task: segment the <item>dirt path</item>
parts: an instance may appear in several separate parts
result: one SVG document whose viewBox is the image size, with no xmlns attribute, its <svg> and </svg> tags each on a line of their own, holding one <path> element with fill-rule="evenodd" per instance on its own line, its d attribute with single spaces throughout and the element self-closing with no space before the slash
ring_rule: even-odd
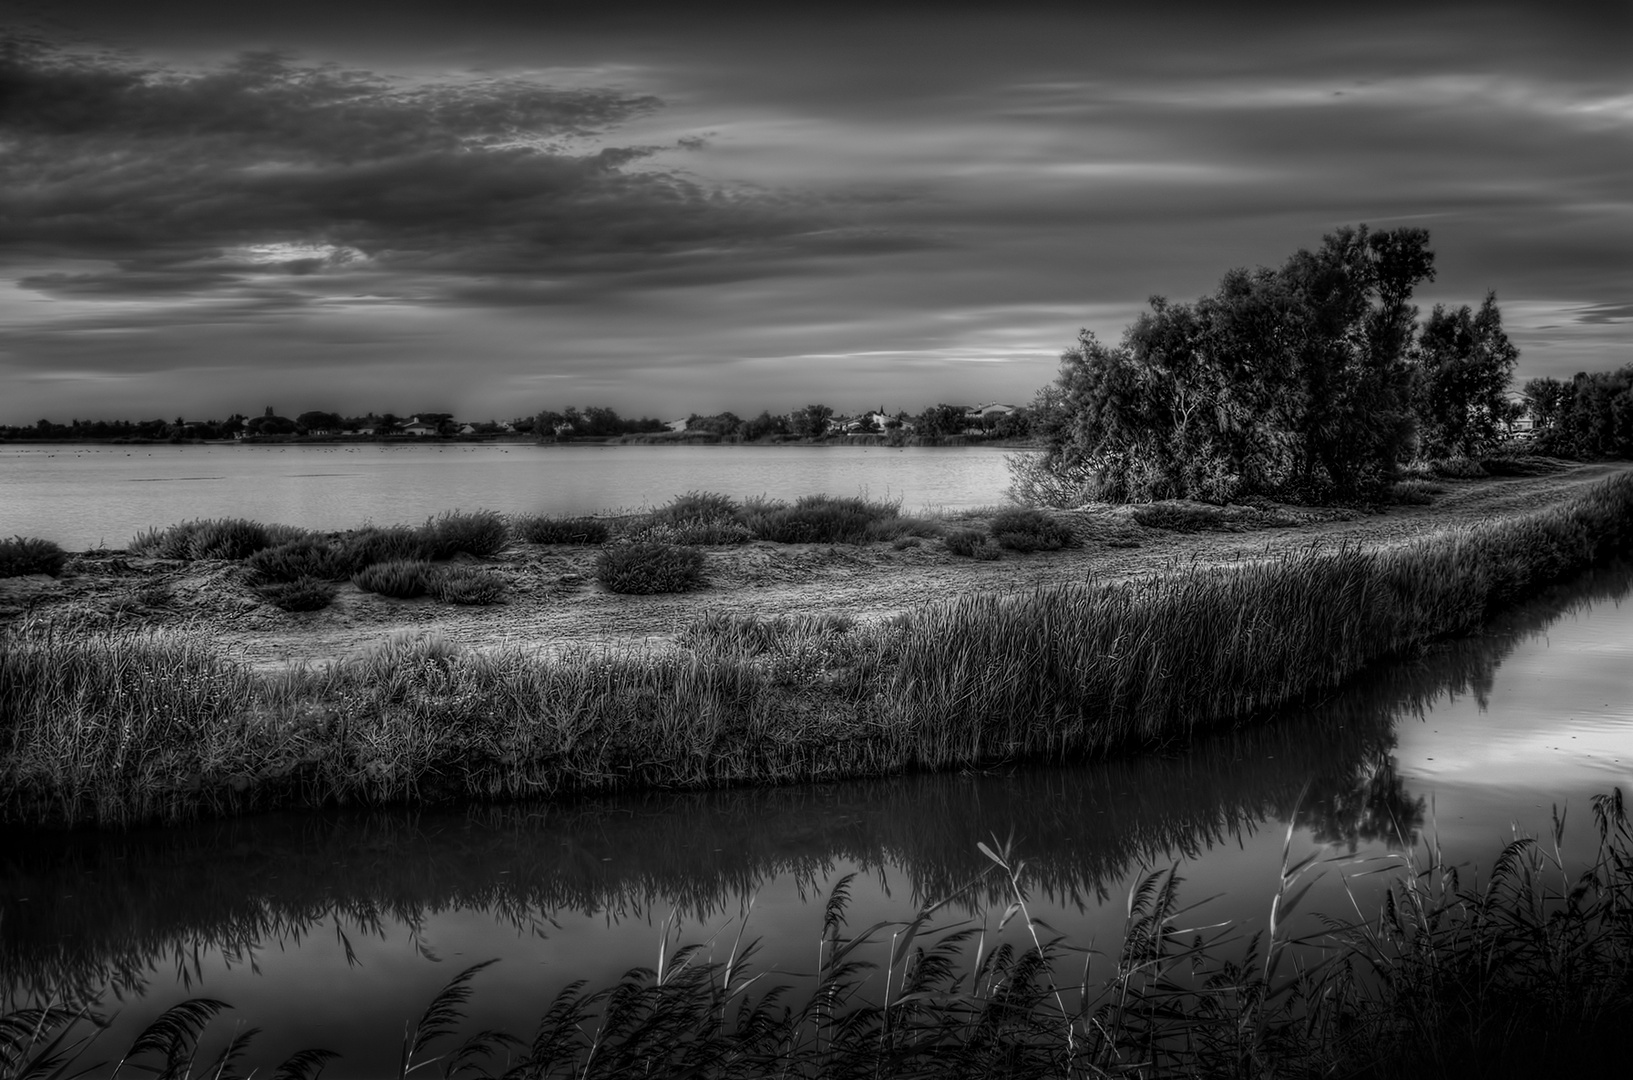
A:
<svg viewBox="0 0 1633 1080">
<path fill-rule="evenodd" d="M 392 601 L 343 584 L 333 606 L 315 613 L 287 614 L 261 602 L 252 591 L 242 566 L 224 563 L 183 563 L 126 557 L 120 552 L 87 553 L 72 560 L 62 578 L 0 579 L 0 624 L 32 611 L 46 618 L 81 618 L 85 626 L 199 625 L 237 658 L 266 668 L 342 657 L 371 646 L 402 628 L 436 630 L 464 645 L 557 648 L 574 644 L 614 644 L 666 639 L 708 609 L 761 613 L 840 612 L 867 620 L 964 592 L 1017 592 L 1052 584 L 1126 577 L 1195 562 L 1217 564 L 1256 558 L 1325 541 L 1385 547 L 1444 528 L 1554 506 L 1631 464 L 1581 465 L 1544 476 L 1436 482 L 1443 489 L 1431 505 L 1391 507 L 1377 512 L 1286 507 L 1226 508 L 1216 529 L 1188 534 L 1138 525 L 1130 507 L 1097 507 L 1065 515 L 1084 542 L 1080 548 L 980 562 L 954 556 L 935 539 L 899 549 L 887 543 L 853 546 L 755 544 L 707 549 L 710 587 L 688 594 L 636 598 L 609 593 L 593 580 L 594 549 L 517 546 L 493 564 L 509 583 L 507 603 L 491 607 L 455 607 L 428 600 Z"/>
</svg>

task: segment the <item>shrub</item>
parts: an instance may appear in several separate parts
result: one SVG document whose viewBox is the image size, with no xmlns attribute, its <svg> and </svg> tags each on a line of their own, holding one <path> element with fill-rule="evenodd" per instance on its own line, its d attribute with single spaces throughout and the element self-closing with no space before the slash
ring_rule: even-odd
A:
<svg viewBox="0 0 1633 1080">
<path fill-rule="evenodd" d="M 447 603 L 466 605 L 484 605 L 496 603 L 502 599 L 504 591 L 504 582 L 497 574 L 477 567 L 448 567 L 430 581 L 428 589 L 437 600 Z"/>
<path fill-rule="evenodd" d="M 307 537 L 260 550 L 246 560 L 247 566 L 266 582 L 290 583 L 305 578 L 337 580 L 349 577 L 354 569 L 344 553 L 328 542 Z"/>
<path fill-rule="evenodd" d="M 418 530 L 423 558 L 445 559 L 462 552 L 481 558 L 489 558 L 501 552 L 510 539 L 508 526 L 501 515 L 491 509 L 471 512 L 451 511 L 430 520 Z"/>
<path fill-rule="evenodd" d="M 353 576 L 353 581 L 361 590 L 395 598 L 406 599 L 421 596 L 427 592 L 431 573 L 431 566 L 423 560 L 394 560 L 367 565 Z"/>
<path fill-rule="evenodd" d="M 1154 503 L 1137 508 L 1132 515 L 1137 524 L 1150 528 L 1179 532 L 1196 532 L 1224 528 L 1224 516 L 1215 508 L 1166 503 Z"/>
<path fill-rule="evenodd" d="M 610 591 L 628 594 L 647 594 L 690 591 L 705 585 L 702 553 L 694 548 L 657 543 L 632 543 L 605 548 L 597 558 L 596 576 Z"/>
<path fill-rule="evenodd" d="M 899 517 L 899 503 L 875 502 L 859 497 L 838 497 L 820 494 L 800 497 L 792 506 L 781 502 L 758 501 L 745 504 L 739 516 L 757 538 L 780 543 L 864 543 L 871 539 L 870 528 L 875 523 Z"/>
<path fill-rule="evenodd" d="M 744 523 L 730 519 L 698 519 L 658 521 L 633 529 L 626 537 L 635 542 L 687 545 L 732 545 L 746 543 L 754 539 L 754 535 Z"/>
<path fill-rule="evenodd" d="M 902 536 L 893 541 L 891 545 L 893 549 L 898 551 L 921 546 L 922 542 L 921 538 L 917 536 Z"/>
<path fill-rule="evenodd" d="M 1077 539 L 1065 523 L 1034 509 L 1015 508 L 1002 511 L 991 519 L 988 530 L 999 546 L 1020 552 L 1054 550 L 1077 545 Z"/>
<path fill-rule="evenodd" d="M 187 557 L 194 560 L 236 560 L 243 559 L 271 545 L 266 527 L 258 522 L 242 519 L 222 519 L 196 522 L 189 538 Z"/>
<path fill-rule="evenodd" d="M 1475 479 L 1487 477 L 1488 473 L 1480 461 L 1465 456 L 1432 461 L 1430 468 L 1436 477 L 1454 479 Z"/>
<path fill-rule="evenodd" d="M 738 504 L 731 497 L 719 493 L 692 491 L 676 497 L 669 503 L 651 512 L 648 519 L 655 522 L 711 521 L 732 518 L 739 510 Z"/>
<path fill-rule="evenodd" d="M 1429 505 L 1434 501 L 1434 497 L 1444 492 L 1444 487 L 1422 480 L 1411 479 L 1397 482 L 1390 491 L 1390 501 L 1400 505 Z"/>
<path fill-rule="evenodd" d="M 991 543 L 986 534 L 977 529 L 959 529 L 948 533 L 943 540 L 945 547 L 954 554 L 984 561 L 994 560 L 999 557 L 998 547 Z"/>
<path fill-rule="evenodd" d="M 609 540 L 610 530 L 606 522 L 590 517 L 579 517 L 571 518 L 530 515 L 515 519 L 512 530 L 524 541 L 536 544 L 566 544 L 599 545 Z"/>
<path fill-rule="evenodd" d="M 203 523 L 199 522 L 183 522 L 162 529 L 151 528 L 135 536 L 128 546 L 128 551 L 132 554 L 164 559 L 191 559 L 191 534 Z"/>
<path fill-rule="evenodd" d="M 423 550 L 417 530 L 402 526 L 384 528 L 371 526 L 348 533 L 333 544 L 337 560 L 352 575 L 373 564 L 423 558 Z"/>
<path fill-rule="evenodd" d="M 54 541 L 17 536 L 11 539 L 0 540 L 0 577 L 14 577 L 33 574 L 44 574 L 54 577 L 60 572 L 68 556 Z"/>
<path fill-rule="evenodd" d="M 258 588 L 257 592 L 263 599 L 284 611 L 295 612 L 320 610 L 328 606 L 336 594 L 335 586 L 329 582 L 302 576 L 292 581 L 271 583 Z"/>
</svg>

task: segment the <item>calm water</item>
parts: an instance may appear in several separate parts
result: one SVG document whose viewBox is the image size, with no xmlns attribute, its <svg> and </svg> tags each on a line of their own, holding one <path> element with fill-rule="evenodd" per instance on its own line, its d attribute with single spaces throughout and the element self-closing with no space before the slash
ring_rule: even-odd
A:
<svg viewBox="0 0 1633 1080">
<path fill-rule="evenodd" d="M 454 444 L 428 446 L 377 444 L 298 446 L 0 446 L 0 536 L 24 535 L 51 539 L 70 550 L 123 546 L 141 530 L 197 518 L 240 517 L 328 530 L 364 524 L 416 523 L 446 510 L 487 508 L 509 513 L 573 514 L 659 505 L 691 489 L 780 498 L 819 493 L 900 500 L 906 509 L 962 508 L 1003 502 L 1009 479 L 1004 460 L 1011 451 L 988 447 L 894 448 L 875 446 L 705 446 Z"/>
<path fill-rule="evenodd" d="M 975 844 L 1012 835 L 1025 859 L 1034 913 L 1075 942 L 1116 948 L 1128 887 L 1148 867 L 1181 866 L 1184 897 L 1211 900 L 1196 918 L 1263 928 L 1290 822 L 1294 857 L 1319 851 L 1324 869 L 1303 908 L 1345 915 L 1344 874 L 1366 905 L 1386 878 L 1353 876 L 1438 840 L 1450 862 L 1488 866 L 1514 831 L 1546 834 L 1556 802 L 1567 810 L 1564 858 L 1578 862 L 1592 850 L 1591 795 L 1619 786 L 1633 796 L 1633 567 L 1595 573 L 1501 620 L 1476 637 L 1446 644 L 1415 661 L 1387 667 L 1323 705 L 1163 756 L 1079 766 L 693 795 L 659 794 L 558 805 L 487 806 L 460 812 L 284 814 L 123 835 L 0 835 L 0 995 L 13 1001 L 64 988 L 100 996 L 116 1020 L 106 1045 L 123 1049 L 143 1023 L 177 1000 L 204 994 L 232 1003 L 235 1017 L 264 1029 L 255 1059 L 274 1064 L 301 1046 L 326 1046 L 345 1053 L 333 1075 L 378 1075 L 395 1069 L 402 1028 L 453 974 L 476 961 L 501 958 L 477 979 L 472 1023 L 527 1035 L 553 993 L 577 977 L 605 986 L 634 965 L 653 966 L 664 943 L 705 942 L 723 960 L 742 929 L 765 942 L 758 963 L 788 981 L 813 967 L 823 899 L 842 875 L 855 872 L 850 926 L 911 919 L 920 905 L 956 894 L 940 922 L 996 926 L 1008 899 Z"/>
</svg>

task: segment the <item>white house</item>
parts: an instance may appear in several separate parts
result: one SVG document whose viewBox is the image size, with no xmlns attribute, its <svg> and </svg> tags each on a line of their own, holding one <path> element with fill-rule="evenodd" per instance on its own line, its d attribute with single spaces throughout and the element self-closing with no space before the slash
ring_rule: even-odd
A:
<svg viewBox="0 0 1633 1080">
<path fill-rule="evenodd" d="M 435 436 L 438 432 L 437 426 L 420 420 L 416 415 L 403 425 L 402 430 L 404 434 L 420 437 Z"/>
</svg>

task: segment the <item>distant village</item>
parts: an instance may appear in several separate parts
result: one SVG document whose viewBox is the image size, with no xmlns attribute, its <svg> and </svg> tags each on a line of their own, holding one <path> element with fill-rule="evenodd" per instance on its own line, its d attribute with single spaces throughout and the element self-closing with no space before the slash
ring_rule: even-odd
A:
<svg viewBox="0 0 1633 1080">
<path fill-rule="evenodd" d="M 873 437 L 887 440 L 968 438 L 1023 439 L 1031 435 L 1031 409 L 1009 403 L 990 402 L 973 405 L 939 403 L 917 414 L 872 409 L 846 415 L 818 403 L 782 415 L 768 412 L 746 419 L 729 412 L 669 419 L 627 418 L 608 407 L 567 408 L 503 421 L 462 419 L 451 413 L 423 412 L 402 416 L 389 413 L 346 417 L 334 412 L 308 411 L 291 418 L 266 405 L 260 415 L 233 414 L 225 420 L 203 420 L 87 421 L 76 418 L 64 424 L 43 419 L 30 426 L 0 426 L 0 440 L 41 441 L 89 440 L 184 441 L 281 441 L 307 439 L 528 439 L 548 441 L 623 438 L 651 442 L 828 440 Z"/>
</svg>

